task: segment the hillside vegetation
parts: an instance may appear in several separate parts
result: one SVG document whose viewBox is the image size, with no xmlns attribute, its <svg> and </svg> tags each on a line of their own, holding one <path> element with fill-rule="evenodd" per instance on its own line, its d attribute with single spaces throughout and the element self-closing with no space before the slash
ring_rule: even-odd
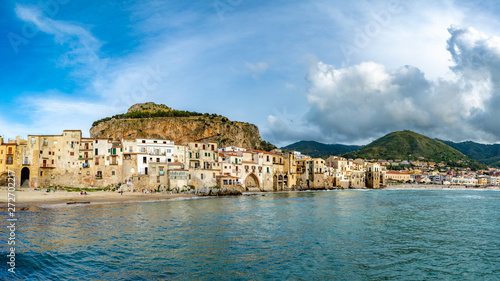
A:
<svg viewBox="0 0 500 281">
<path fill-rule="evenodd" d="M 493 167 L 500 167 L 500 144 L 482 144 L 470 141 L 463 142 L 457 143 L 450 141 L 440 141 L 460 151 L 469 157 L 487 165 Z"/>
<path fill-rule="evenodd" d="M 474 169 L 485 167 L 457 150 L 441 142 L 411 131 L 397 131 L 389 134 L 374 141 L 359 150 L 347 153 L 344 156 L 351 158 L 378 159 L 393 160 L 422 160 L 440 162 L 453 166 L 464 167 L 470 167 Z"/>
</svg>

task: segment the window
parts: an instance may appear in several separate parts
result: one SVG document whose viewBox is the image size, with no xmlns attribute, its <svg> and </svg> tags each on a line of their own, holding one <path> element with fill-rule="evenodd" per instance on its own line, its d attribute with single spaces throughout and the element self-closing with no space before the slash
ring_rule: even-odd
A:
<svg viewBox="0 0 500 281">
<path fill-rule="evenodd" d="M 48 139 L 44 138 L 43 143 L 43 145 L 47 145 L 47 140 Z"/>
<path fill-rule="evenodd" d="M 161 177 L 157 176 L 157 183 L 160 183 L 160 178 Z"/>
<path fill-rule="evenodd" d="M 159 163 L 160 162 L 160 158 L 156 158 L 156 162 Z"/>
<path fill-rule="evenodd" d="M 201 178 L 203 181 L 204 176 L 205 175 L 201 174 Z"/>
<path fill-rule="evenodd" d="M 145 153 L 146 151 L 144 147 L 141 148 L 141 153 Z"/>
<path fill-rule="evenodd" d="M 271 172 L 270 171 L 269 167 L 267 167 L 267 173 Z"/>
<path fill-rule="evenodd" d="M 142 140 L 142 143 L 146 143 L 146 141 L 144 140 Z"/>
<path fill-rule="evenodd" d="M 73 131 L 71 137 L 74 138 L 75 138 L 75 133 Z"/>
<path fill-rule="evenodd" d="M 115 171 L 113 171 L 111 172 L 112 176 L 115 176 Z"/>
<path fill-rule="evenodd" d="M 154 141 L 152 142 L 157 143 L 157 141 Z"/>
<path fill-rule="evenodd" d="M 40 176 L 43 176 L 43 171 L 40 171 Z"/>
<path fill-rule="evenodd" d="M 203 149 L 205 149 L 205 145 L 203 145 Z"/>
<path fill-rule="evenodd" d="M 166 141 L 163 141 L 163 144 L 166 144 Z"/>
<path fill-rule="evenodd" d="M 35 139 L 33 136 L 31 139 L 31 143 L 34 144 L 35 144 Z"/>
<path fill-rule="evenodd" d="M 74 142 L 72 140 L 70 146 L 72 148 L 74 148 Z"/>
<path fill-rule="evenodd" d="M 147 157 L 143 157 L 143 164 L 146 164 L 147 162 Z"/>
<path fill-rule="evenodd" d="M 6 164 L 13 164 L 13 157 L 9 156 L 8 158 L 7 156 L 7 160 Z"/>
<path fill-rule="evenodd" d="M 96 157 L 98 154 L 98 149 L 96 147 L 95 152 Z"/>
<path fill-rule="evenodd" d="M 191 174 L 189 174 L 188 177 L 189 180 L 191 180 Z"/>
<path fill-rule="evenodd" d="M 215 172 L 214 174 L 213 172 L 213 178 L 217 177 L 216 176 Z"/>
<path fill-rule="evenodd" d="M 43 152 L 44 151 L 40 150 L 40 154 L 43 154 Z"/>
<path fill-rule="evenodd" d="M 99 157 L 96 157 L 95 160 L 95 165 L 99 165 Z"/>
<path fill-rule="evenodd" d="M 199 147 L 198 146 L 198 144 L 195 144 L 195 148 Z"/>
</svg>

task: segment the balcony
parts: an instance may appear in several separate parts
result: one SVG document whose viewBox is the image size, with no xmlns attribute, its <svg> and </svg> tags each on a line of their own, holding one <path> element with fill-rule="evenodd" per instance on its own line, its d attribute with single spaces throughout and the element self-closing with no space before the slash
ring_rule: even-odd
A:
<svg viewBox="0 0 500 281">
<path fill-rule="evenodd" d="M 168 154 L 164 153 L 159 153 L 149 152 L 148 155 L 155 156 L 165 156 Z"/>
<path fill-rule="evenodd" d="M 82 168 L 89 168 L 90 167 L 88 163 L 82 163 Z"/>
<path fill-rule="evenodd" d="M 42 164 L 41 163 L 40 168 L 56 168 L 55 164 Z"/>
<path fill-rule="evenodd" d="M 82 156 L 80 154 L 79 160 L 91 160 L 94 158 L 92 157 L 86 156 L 88 157 Z"/>
</svg>

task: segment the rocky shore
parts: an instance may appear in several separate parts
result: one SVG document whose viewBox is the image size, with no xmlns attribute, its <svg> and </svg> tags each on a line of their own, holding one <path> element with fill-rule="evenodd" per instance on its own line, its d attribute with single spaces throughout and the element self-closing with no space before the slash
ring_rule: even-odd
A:
<svg viewBox="0 0 500 281">
<path fill-rule="evenodd" d="M 235 188 L 214 188 L 204 187 L 206 188 L 201 188 L 197 189 L 194 191 L 194 195 L 199 196 L 237 196 L 242 195 L 241 191 Z"/>
</svg>

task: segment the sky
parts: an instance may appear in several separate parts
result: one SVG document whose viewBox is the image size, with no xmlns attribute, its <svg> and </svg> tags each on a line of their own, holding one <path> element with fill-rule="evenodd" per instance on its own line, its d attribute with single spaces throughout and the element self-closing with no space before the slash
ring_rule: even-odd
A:
<svg viewBox="0 0 500 281">
<path fill-rule="evenodd" d="M 0 135 L 9 138 L 31 134 L 61 134 L 64 129 L 78 129 L 87 137 L 93 121 L 124 112 L 133 104 L 153 101 L 176 109 L 221 114 L 232 120 L 253 123 L 259 127 L 262 138 L 280 147 L 302 140 L 312 140 L 327 143 L 365 144 L 393 131 L 410 130 L 435 138 L 456 141 L 470 140 L 485 143 L 500 143 L 500 3 L 493 1 L 424 1 L 239 0 L 176 1 L 170 0 L 135 1 L 5 0 L 0 10 L 0 86 L 2 101 L 0 105 Z"/>
</svg>

